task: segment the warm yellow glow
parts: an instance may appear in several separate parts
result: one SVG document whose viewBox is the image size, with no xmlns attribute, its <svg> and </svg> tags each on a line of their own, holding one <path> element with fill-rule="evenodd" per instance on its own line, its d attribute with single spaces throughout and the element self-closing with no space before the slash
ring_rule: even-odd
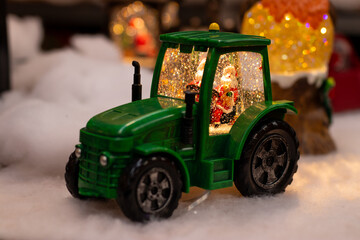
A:
<svg viewBox="0 0 360 240">
<path fill-rule="evenodd" d="M 162 20 L 164 24 L 169 24 L 171 21 L 171 15 L 169 13 L 165 13 L 163 16 Z"/>
<path fill-rule="evenodd" d="M 143 10 L 144 6 L 142 2 L 140 1 L 135 1 L 132 6 L 132 8 L 133 8 L 135 12 L 139 12 Z"/>
<path fill-rule="evenodd" d="M 116 24 L 113 26 L 113 30 L 114 34 L 119 35 L 121 35 L 123 33 L 124 29 L 122 25 L 120 24 Z"/>
<path fill-rule="evenodd" d="M 125 18 L 127 18 L 129 15 L 128 8 L 126 7 L 124 7 L 121 11 L 122 16 Z"/>
<path fill-rule="evenodd" d="M 145 25 L 143 19 L 139 18 L 135 18 L 133 21 L 134 25 L 137 29 L 141 29 L 144 28 Z"/>
<path fill-rule="evenodd" d="M 242 27 L 242 33 L 247 34 L 264 36 L 272 40 L 272 44 L 268 47 L 271 68 L 271 72 L 275 74 L 309 69 L 320 68 L 326 65 L 329 61 L 333 45 L 334 29 L 330 16 L 325 15 L 316 30 L 308 23 L 301 23 L 291 13 L 286 14 L 281 22 L 276 22 L 274 18 L 267 9 L 263 7 L 261 3 L 257 3 L 245 15 Z"/>
<path fill-rule="evenodd" d="M 169 28 L 175 27 L 178 23 L 179 25 L 179 15 L 178 17 L 180 7 L 179 3 L 178 3 L 174 1 L 169 1 L 163 8 L 161 12 L 161 23 L 164 31 L 171 29 Z"/>
<path fill-rule="evenodd" d="M 136 34 L 136 29 L 134 27 L 128 26 L 126 29 L 126 34 L 131 37 L 135 36 Z"/>
</svg>

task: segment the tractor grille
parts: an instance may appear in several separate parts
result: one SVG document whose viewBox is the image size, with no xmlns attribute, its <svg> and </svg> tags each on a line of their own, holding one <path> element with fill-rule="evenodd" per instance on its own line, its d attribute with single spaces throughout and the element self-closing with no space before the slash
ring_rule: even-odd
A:
<svg viewBox="0 0 360 240">
<path fill-rule="evenodd" d="M 121 154 L 121 156 L 114 156 L 114 161 L 109 167 L 105 167 L 101 166 L 99 162 L 99 158 L 101 154 L 101 150 L 87 145 L 82 144 L 82 155 L 80 159 L 80 163 L 79 176 L 82 180 L 93 185 L 101 187 L 112 188 L 116 188 L 118 185 L 118 180 L 120 175 L 122 171 L 129 162 L 130 158 L 130 155 Z"/>
</svg>

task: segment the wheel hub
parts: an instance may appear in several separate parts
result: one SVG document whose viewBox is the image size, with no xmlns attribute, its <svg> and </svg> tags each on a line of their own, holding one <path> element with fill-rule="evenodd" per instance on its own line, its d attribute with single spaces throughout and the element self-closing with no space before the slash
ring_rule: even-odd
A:
<svg viewBox="0 0 360 240">
<path fill-rule="evenodd" d="M 262 142 L 259 145 L 254 155 L 252 163 L 252 175 L 254 180 L 257 185 L 263 188 L 268 189 L 272 188 L 275 185 L 280 182 L 288 166 L 288 162 L 287 155 L 288 150 L 287 145 L 285 140 L 282 136 L 278 135 L 274 135 L 267 138 Z"/>
<path fill-rule="evenodd" d="M 274 162 L 274 158 L 272 157 L 270 157 L 265 160 L 267 161 L 265 161 L 267 166 L 271 167 L 272 166 Z"/>
<path fill-rule="evenodd" d="M 151 192 L 150 190 L 151 194 L 157 194 L 158 192 L 158 188 L 156 187 L 151 188 Z"/>
<path fill-rule="evenodd" d="M 141 178 L 137 187 L 137 200 L 140 207 L 144 212 L 149 213 L 154 213 L 160 211 L 165 208 L 168 204 L 170 200 L 172 194 L 173 188 L 173 184 L 170 177 L 168 173 L 165 169 L 159 168 L 153 168 L 145 173 Z"/>
</svg>

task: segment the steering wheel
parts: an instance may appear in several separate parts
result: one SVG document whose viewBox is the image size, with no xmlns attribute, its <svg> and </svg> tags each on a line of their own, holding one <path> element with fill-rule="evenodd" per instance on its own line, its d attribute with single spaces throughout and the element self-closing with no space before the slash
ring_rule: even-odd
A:
<svg viewBox="0 0 360 240">
<path fill-rule="evenodd" d="M 186 89 L 189 90 L 195 91 L 199 93 L 200 89 L 200 87 L 194 84 L 190 84 L 186 86 Z"/>
</svg>

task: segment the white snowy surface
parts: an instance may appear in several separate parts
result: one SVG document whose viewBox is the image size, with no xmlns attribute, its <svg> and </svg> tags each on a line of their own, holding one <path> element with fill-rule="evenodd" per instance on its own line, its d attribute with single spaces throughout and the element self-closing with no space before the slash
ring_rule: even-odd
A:
<svg viewBox="0 0 360 240">
<path fill-rule="evenodd" d="M 34 17 L 27 17 L 21 18 L 17 16 L 13 15 L 8 15 L 7 19 L 8 27 L 8 33 L 10 52 L 12 56 L 12 64 L 15 64 L 19 62 L 34 56 L 39 53 L 40 49 L 41 40 L 43 37 L 43 30 L 41 24 L 41 19 Z"/>
<path fill-rule="evenodd" d="M 169 220 L 151 222 L 145 225 L 131 222 L 125 218 L 114 200 L 89 200 L 83 201 L 72 198 L 66 189 L 63 177 L 65 165 L 78 140 L 79 131 L 94 114 L 129 101 L 133 70 L 132 65 L 120 63 L 114 54 L 116 50 L 111 44 L 101 37 L 76 36 L 72 42 L 74 47 L 47 53 L 39 53 L 23 64 L 13 69 L 13 89 L 0 98 L 0 239 L 187 239 L 191 240 L 214 239 L 360 239 L 360 233 L 360 138 L 360 111 L 336 115 L 331 131 L 338 148 L 338 152 L 324 156 L 302 156 L 299 162 L 299 170 L 285 193 L 273 197 L 251 198 L 243 198 L 234 187 L 212 192 L 210 198 L 190 212 L 186 212 L 187 200 L 200 194 L 201 190 L 193 188 L 190 194 L 184 194 L 179 207 Z M 143 97 L 148 97 L 151 79 L 151 71 L 142 69 L 142 81 L 144 85 Z M 107 50 L 103 52 L 94 50 L 100 46 Z"/>
<path fill-rule="evenodd" d="M 320 88 L 324 81 L 324 79 L 326 79 L 328 75 L 328 69 L 327 65 L 317 69 L 313 69 L 302 71 L 289 72 L 278 74 L 271 74 L 271 81 L 274 82 L 278 83 L 281 88 L 285 89 L 291 87 L 296 81 L 302 78 L 306 79 L 309 85 L 315 85 L 316 87 Z"/>
</svg>

